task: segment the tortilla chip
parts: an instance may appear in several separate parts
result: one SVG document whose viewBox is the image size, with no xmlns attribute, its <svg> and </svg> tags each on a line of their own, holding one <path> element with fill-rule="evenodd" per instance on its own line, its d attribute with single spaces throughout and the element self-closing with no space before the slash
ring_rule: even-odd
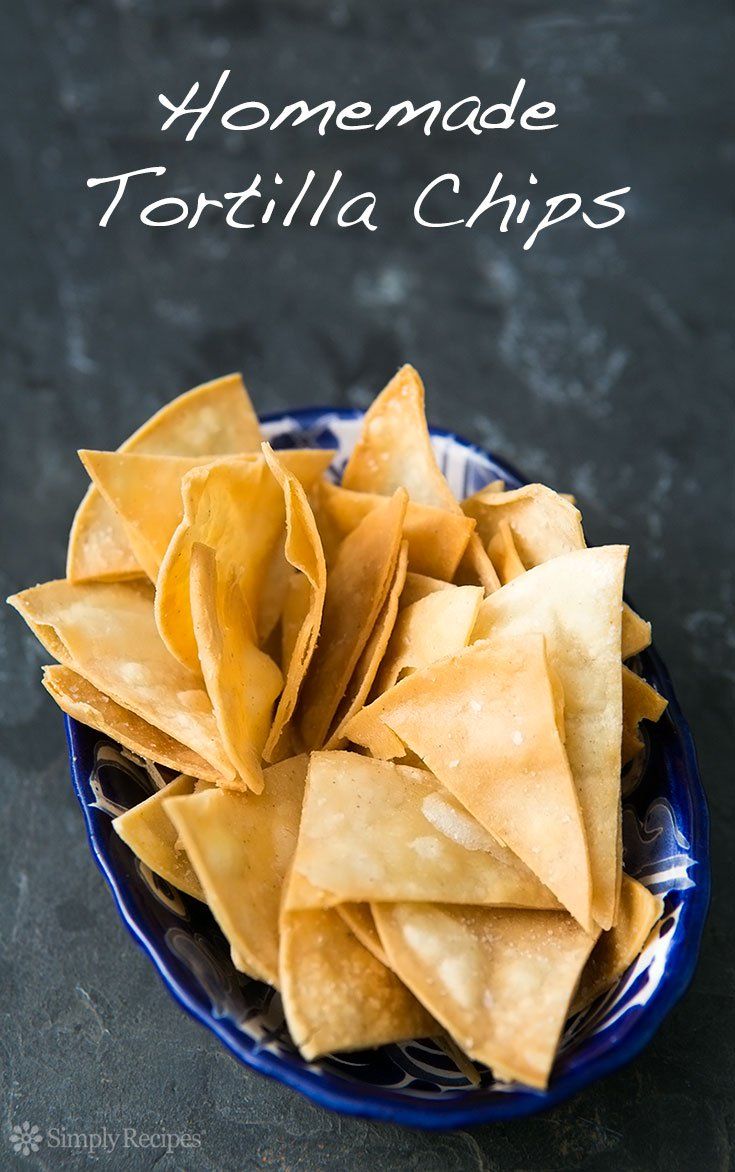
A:
<svg viewBox="0 0 735 1172">
<path fill-rule="evenodd" d="M 586 544 L 579 511 L 560 495 L 542 484 L 530 484 L 517 489 L 501 493 L 484 490 L 464 501 L 462 507 L 466 514 L 476 520 L 478 533 L 484 545 L 489 545 L 499 532 L 501 521 L 506 521 L 510 528 L 517 552 L 525 568 L 531 568 L 560 555 L 584 548 Z"/>
<path fill-rule="evenodd" d="M 353 491 L 391 496 L 398 488 L 405 488 L 413 502 L 458 512 L 459 506 L 436 461 L 425 416 L 423 383 L 413 366 L 404 365 L 373 402 L 364 417 L 361 433 L 343 474 L 342 487 Z"/>
<path fill-rule="evenodd" d="M 404 587 L 399 602 L 399 609 L 402 609 L 425 597 L 430 594 L 445 590 L 450 590 L 454 588 L 451 582 L 442 581 L 431 577 L 414 573 L 409 571 L 406 576 Z"/>
<path fill-rule="evenodd" d="M 487 593 L 491 593 L 500 588 L 500 581 L 494 566 L 478 534 L 473 533 L 454 579 L 458 585 L 481 585 Z"/>
<path fill-rule="evenodd" d="M 651 644 L 651 623 L 642 619 L 627 603 L 623 605 L 622 626 L 622 648 L 621 653 L 622 659 L 626 660 L 643 651 Z"/>
<path fill-rule="evenodd" d="M 353 716 L 362 709 L 374 684 L 394 629 L 398 613 L 399 601 L 405 580 L 408 554 L 407 541 L 402 541 L 392 585 L 379 614 L 372 632 L 354 670 L 344 697 L 339 706 L 333 725 L 334 729 L 325 746 L 329 749 L 342 748 L 348 742 L 343 731 Z"/>
<path fill-rule="evenodd" d="M 519 1081 L 543 1089 L 547 1084 L 573 992 L 598 934 L 586 934 L 571 916 L 558 912 L 402 903 L 373 905 L 373 913 L 380 938 L 394 970 L 469 1056 L 490 1066 L 497 1078 Z"/>
<path fill-rule="evenodd" d="M 400 488 L 388 501 L 372 510 L 343 542 L 327 583 L 321 631 L 318 644 L 302 687 L 298 718 L 300 732 L 306 748 L 318 748 L 324 743 L 338 707 L 362 652 L 372 632 L 393 580 L 401 543 L 403 521 L 407 502 L 406 492 Z"/>
<path fill-rule="evenodd" d="M 196 387 L 167 404 L 155 414 L 121 446 L 120 451 L 159 455 L 198 456 L 227 454 L 257 450 L 261 440 L 258 420 L 239 374 L 233 374 Z M 142 571 L 131 549 L 123 527 L 94 485 L 89 488 L 76 513 L 70 534 L 66 574 L 71 581 L 110 580 L 140 576 Z"/>
<path fill-rule="evenodd" d="M 262 605 L 273 608 L 273 597 L 264 593 L 265 582 L 272 581 L 273 560 L 281 556 L 285 530 L 284 491 L 261 455 L 256 460 L 224 460 L 192 471 L 182 480 L 183 517 L 170 543 L 159 572 L 155 606 L 156 620 L 161 636 L 173 656 L 192 670 L 197 670 L 198 658 L 191 618 L 189 591 L 189 568 L 192 543 L 198 541 L 216 550 L 218 564 L 234 572 L 240 580 L 259 633 L 263 637 Z M 322 472 L 333 453 L 318 450 L 295 450 L 283 454 L 282 463 L 310 485 Z M 282 598 L 276 608 L 277 615 L 282 608 Z"/>
<path fill-rule="evenodd" d="M 585 1008 L 614 985 L 642 951 L 653 927 L 660 918 L 663 911 L 663 901 L 634 879 L 623 872 L 618 919 L 614 927 L 601 935 L 587 962 L 571 1007 L 571 1012 L 575 1013 Z"/>
<path fill-rule="evenodd" d="M 327 583 L 326 567 L 322 548 L 314 517 L 302 486 L 268 445 L 263 445 L 265 458 L 284 495 L 286 534 L 284 553 L 287 563 L 298 573 L 289 581 L 289 592 L 292 598 L 306 590 L 305 607 L 298 629 L 287 635 L 294 641 L 288 656 L 288 667 L 284 658 L 285 684 L 264 751 L 265 760 L 275 760 L 285 755 L 290 738 L 290 725 L 304 680 L 315 651 L 321 626 Z M 287 631 L 284 614 L 283 638 L 285 643 Z M 294 588 L 293 581 L 304 584 Z"/>
<path fill-rule="evenodd" d="M 483 588 L 470 586 L 453 586 L 446 590 L 434 592 L 400 611 L 377 677 L 373 693 L 376 697 L 389 689 L 404 676 L 461 650 L 468 644 L 483 597 Z"/>
<path fill-rule="evenodd" d="M 76 672 L 67 667 L 52 665 L 43 668 L 43 685 L 61 709 L 72 718 L 106 735 L 138 755 L 175 771 L 215 783 L 220 779 L 217 772 L 198 754 L 132 712 L 120 706 Z"/>
<path fill-rule="evenodd" d="M 420 504 L 409 500 L 403 526 L 403 536 L 408 542 L 408 564 L 412 571 L 448 581 L 452 580 L 474 530 L 473 521 L 459 512 L 450 512 L 445 508 Z M 338 545 L 374 507 L 382 503 L 384 498 L 377 493 L 356 492 L 324 482 L 320 487 L 318 514 L 320 526 L 325 528 L 330 545 L 336 554 Z"/>
<path fill-rule="evenodd" d="M 304 573 L 293 572 L 289 581 L 281 619 L 281 652 L 280 659 L 282 671 L 286 674 L 292 661 L 298 637 L 310 609 L 312 585 Z"/>
<path fill-rule="evenodd" d="M 378 935 L 371 909 L 369 904 L 357 903 L 344 903 L 335 908 L 343 920 L 364 947 L 379 961 L 385 966 L 389 967 L 387 958 Z"/>
<path fill-rule="evenodd" d="M 177 834 L 166 813 L 164 802 L 175 797 L 182 801 L 181 795 L 192 795 L 196 781 L 190 776 L 180 776 L 171 781 L 167 786 L 114 819 L 111 824 L 120 837 L 145 866 L 176 888 L 200 900 L 206 899 L 201 886 L 185 855 L 176 846 Z"/>
<path fill-rule="evenodd" d="M 304 911 L 282 911 L 280 927 L 281 937 L 279 974 L 284 1013 L 293 1040 L 307 1062 L 327 1053 L 358 1050 L 433 1034 L 437 1025 L 394 973 L 365 948 L 334 908 Z"/>
<path fill-rule="evenodd" d="M 173 658 L 159 638 L 153 616 L 152 591 L 148 583 L 73 583 L 63 579 L 31 588 L 8 600 L 23 616 L 50 652 L 111 699 L 202 756 L 225 781 L 233 778 L 234 772 L 218 734 L 210 701 L 202 686 L 201 677 L 190 672 Z M 43 636 L 49 629 L 54 637 L 47 641 Z"/>
<path fill-rule="evenodd" d="M 627 552 L 625 545 L 583 549 L 555 558 L 529 571 L 483 601 L 473 637 L 494 641 L 508 635 L 521 640 L 539 631 L 545 634 L 549 661 L 561 680 L 565 703 L 566 750 L 577 788 L 588 839 L 592 874 L 594 919 L 605 929 L 612 925 L 620 862 L 616 844 L 620 783 L 622 725 L 622 692 L 620 660 L 622 591 Z"/>
<path fill-rule="evenodd" d="M 556 900 L 514 854 L 495 839 L 428 772 L 345 752 L 324 752 L 311 754 L 299 839 L 294 861 L 294 876 L 308 879 L 305 890 L 290 891 L 289 908 L 328 906 L 349 902 L 434 901 L 438 902 L 558 908 Z"/>
<path fill-rule="evenodd" d="M 501 585 L 505 585 L 524 572 L 525 568 L 518 554 L 510 525 L 507 519 L 503 518 L 498 525 L 498 530 L 489 543 L 488 552 L 498 575 Z"/>
<path fill-rule="evenodd" d="M 558 690 L 552 681 L 542 635 L 491 639 L 410 676 L 374 702 L 380 720 L 425 762 L 426 766 L 488 832 L 514 852 L 584 927 L 591 928 L 591 885 L 587 841 L 578 798 L 558 725 Z"/>
<path fill-rule="evenodd" d="M 227 567 L 218 569 L 215 550 L 194 541 L 191 551 L 191 571 L 190 592 L 192 619 L 202 672 L 222 743 L 237 774 L 236 779 L 224 784 L 233 789 L 248 788 L 259 794 L 263 788 L 261 756 L 270 729 L 273 706 L 283 686 L 283 678 L 276 663 L 257 646 L 256 633 L 248 603 L 232 570 Z"/>
<path fill-rule="evenodd" d="M 258 795 L 215 790 L 166 802 L 165 810 L 180 835 L 187 854 L 201 884 L 208 905 L 230 945 L 235 967 L 278 988 L 279 912 L 283 884 L 296 843 L 308 758 L 300 755 L 264 770 L 264 791 Z"/>
<path fill-rule="evenodd" d="M 623 715 L 622 742 L 622 764 L 625 765 L 643 749 L 644 745 L 638 731 L 640 723 L 643 719 L 653 722 L 658 722 L 669 702 L 643 679 L 624 665 L 622 671 L 622 693 Z"/>
</svg>

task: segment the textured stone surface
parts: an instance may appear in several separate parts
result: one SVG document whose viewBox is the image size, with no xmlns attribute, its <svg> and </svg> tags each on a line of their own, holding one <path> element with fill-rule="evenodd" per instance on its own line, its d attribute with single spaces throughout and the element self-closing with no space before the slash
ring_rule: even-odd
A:
<svg viewBox="0 0 735 1172">
<path fill-rule="evenodd" d="M 731 15 L 718 5 L 622 0 L 608 5 L 359 0 L 119 0 L 105 4 L 32 0 L 9 6 L 0 51 L 5 165 L 0 200 L 4 288 L 2 310 L 2 586 L 5 591 L 63 573 L 66 533 L 85 480 L 73 449 L 113 446 L 154 409 L 182 388 L 241 367 L 261 410 L 315 402 L 364 404 L 401 361 L 412 360 L 426 377 L 432 419 L 493 447 L 527 473 L 578 495 L 594 540 L 632 541 L 630 592 L 649 618 L 694 727 L 712 807 L 715 898 L 696 982 L 638 1062 L 559 1109 L 522 1123 L 436 1137 L 334 1116 L 242 1068 L 174 1005 L 120 923 L 84 842 L 81 815 L 71 794 L 61 720 L 37 682 L 43 654 L 10 611 L 0 612 L 2 776 L 0 955 L 3 995 L 1 1098 L 4 1134 L 14 1120 L 84 1131 L 133 1128 L 201 1133 L 199 1151 L 160 1159 L 160 1168 L 219 1169 L 720 1169 L 728 1167 L 734 1119 L 732 838 L 735 828 L 730 732 L 733 711 L 732 224 Z M 320 138 L 307 129 L 237 137 L 209 123 L 192 144 L 160 136 L 159 90 L 179 98 L 196 78 L 211 85 L 225 66 L 232 67 L 232 102 L 257 97 L 277 107 L 298 97 L 375 101 L 507 97 L 519 76 L 558 104 L 560 128 L 549 135 L 421 136 L 413 131 Z M 239 234 L 205 218 L 198 230 L 148 231 L 124 208 L 105 232 L 95 226 L 106 200 L 85 188 L 85 178 L 156 163 L 169 167 L 165 191 L 219 195 L 279 170 L 293 187 L 310 165 L 328 176 L 339 165 L 350 193 L 372 186 L 379 195 L 381 230 L 373 234 L 272 225 Z M 430 177 L 455 168 L 478 200 L 499 168 L 515 190 L 534 169 L 546 193 L 633 186 L 625 222 L 607 233 L 563 225 L 523 253 L 517 234 L 499 235 L 489 219 L 472 231 L 423 233 L 410 223 L 412 199 Z M 150 1168 L 158 1153 L 100 1155 L 100 1167 Z M 27 1165 L 62 1166 L 63 1154 L 43 1149 Z M 14 1160 L 0 1136 L 0 1165 Z"/>
</svg>

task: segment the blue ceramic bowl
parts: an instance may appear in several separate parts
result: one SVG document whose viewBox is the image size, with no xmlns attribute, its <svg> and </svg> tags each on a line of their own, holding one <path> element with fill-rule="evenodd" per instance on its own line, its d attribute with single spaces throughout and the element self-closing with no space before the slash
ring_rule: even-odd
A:
<svg viewBox="0 0 735 1172">
<path fill-rule="evenodd" d="M 109 885 L 122 920 L 150 958 L 175 1000 L 212 1031 L 246 1065 L 281 1081 L 324 1106 L 344 1112 L 429 1129 L 447 1129 L 527 1115 L 552 1106 L 631 1060 L 646 1045 L 693 976 L 709 899 L 708 817 L 691 736 L 662 661 L 649 649 L 640 659 L 641 672 L 670 702 L 664 718 L 649 731 L 646 752 L 624 778 L 623 834 L 626 869 L 665 899 L 665 912 L 642 955 L 612 990 L 568 1023 L 547 1093 L 495 1082 L 489 1070 L 478 1068 L 482 1084 L 475 1089 L 435 1044 L 427 1039 L 307 1064 L 293 1047 L 285 1027 L 279 996 L 272 989 L 235 972 L 223 937 L 205 906 L 175 891 L 139 863 L 111 829 L 111 815 L 141 800 L 156 786 L 143 763 L 73 719 L 66 721 L 73 783 L 85 817 L 91 849 Z M 338 449 L 334 472 L 338 479 L 359 429 L 360 412 L 311 409 L 265 419 L 263 427 L 275 447 L 312 446 Z M 456 436 L 436 431 L 432 435 L 440 464 L 458 497 L 470 494 L 499 476 L 514 488 L 523 482 L 516 472 Z"/>
</svg>

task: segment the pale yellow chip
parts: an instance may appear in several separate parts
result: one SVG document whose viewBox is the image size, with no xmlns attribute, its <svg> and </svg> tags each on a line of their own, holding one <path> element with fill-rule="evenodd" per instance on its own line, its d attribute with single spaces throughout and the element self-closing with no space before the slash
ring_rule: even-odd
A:
<svg viewBox="0 0 735 1172">
<path fill-rule="evenodd" d="M 273 608 L 273 597 L 264 593 L 265 584 L 271 580 L 274 561 L 281 557 L 285 533 L 285 506 L 283 489 L 262 455 L 253 460 L 224 460 L 192 471 L 182 480 L 183 518 L 175 532 L 162 563 L 157 582 L 155 612 L 159 633 L 173 656 L 192 670 L 197 670 L 198 658 L 192 623 L 189 593 L 189 566 L 193 541 L 198 541 L 215 549 L 219 565 L 232 571 L 239 578 L 260 635 L 264 635 L 261 608 Z M 281 455 L 283 465 L 308 484 L 313 484 L 330 461 L 332 453 L 319 450 L 294 450 Z M 282 599 L 275 610 L 277 616 L 282 608 Z"/>
<path fill-rule="evenodd" d="M 370 637 L 393 580 L 402 538 L 402 529 L 407 501 L 405 490 L 398 489 L 393 497 L 369 512 L 356 528 L 342 543 L 337 559 L 328 577 L 320 637 L 303 685 L 299 704 L 298 723 L 305 747 L 311 749 L 321 747 L 326 739 L 334 717 L 362 652 Z"/>
<path fill-rule="evenodd" d="M 180 776 L 150 797 L 112 820 L 112 825 L 119 836 L 145 866 L 178 889 L 201 900 L 206 900 L 203 891 L 186 855 L 177 846 L 177 834 L 167 815 L 164 803 L 170 799 L 190 795 L 194 792 L 195 781 L 193 777 Z"/>
<path fill-rule="evenodd" d="M 575 1013 L 586 1007 L 614 985 L 642 951 L 651 932 L 663 913 L 663 901 L 634 879 L 623 873 L 618 918 L 614 927 L 601 935 L 587 962 L 571 1007 Z"/>
<path fill-rule="evenodd" d="M 387 958 L 378 935 L 371 909 L 369 904 L 357 903 L 345 903 L 338 905 L 335 909 L 363 946 L 379 961 L 384 965 L 389 967 Z"/>
<path fill-rule="evenodd" d="M 455 582 L 459 585 L 473 585 L 480 584 L 488 595 L 501 587 L 499 577 L 478 533 L 473 533 L 470 540 L 455 577 Z"/>
<path fill-rule="evenodd" d="M 173 400 L 156 413 L 121 446 L 120 451 L 159 455 L 193 456 L 231 454 L 258 450 L 261 440 L 259 424 L 240 374 L 233 374 L 199 386 Z M 94 485 L 87 492 L 78 509 L 70 533 L 66 575 L 73 581 L 109 580 L 140 576 L 142 571 L 127 539 L 123 526 Z"/>
<path fill-rule="evenodd" d="M 409 500 L 403 526 L 403 535 L 408 543 L 408 565 L 413 572 L 448 581 L 453 578 L 463 556 L 474 529 L 474 522 L 460 512 L 453 512 L 444 507 L 426 505 Z M 335 554 L 339 544 L 373 508 L 384 501 L 379 493 L 356 492 L 324 482 L 320 487 L 317 517 Z"/>
<path fill-rule="evenodd" d="M 497 531 L 490 541 L 488 547 L 488 553 L 496 570 L 501 585 L 505 585 L 524 572 L 526 568 L 523 564 L 518 553 L 512 531 L 508 520 L 504 518 L 499 522 Z"/>
<path fill-rule="evenodd" d="M 106 735 L 138 755 L 175 771 L 215 783 L 220 779 L 217 772 L 199 755 L 129 710 L 122 707 L 103 693 L 87 680 L 72 669 L 59 665 L 51 665 L 43 668 L 43 685 L 62 711 L 76 720 Z"/>
<path fill-rule="evenodd" d="M 485 829 L 513 851 L 585 928 L 591 929 L 591 885 L 587 841 L 578 798 L 558 724 L 559 693 L 551 676 L 542 635 L 490 639 L 408 677 L 375 702 L 376 715 L 406 744 Z M 522 902 L 511 898 L 500 902 Z"/>
<path fill-rule="evenodd" d="M 294 875 L 309 880 L 303 888 L 292 884 L 288 908 L 331 906 L 347 902 L 433 901 L 437 902 L 558 908 L 556 900 L 512 851 L 501 845 L 429 772 L 346 752 L 319 752 L 311 756 L 298 845 L 293 865 Z M 515 779 L 509 772 L 507 786 L 511 790 Z"/>
<path fill-rule="evenodd" d="M 282 911 L 279 975 L 284 1012 L 291 1036 L 304 1058 L 309 1061 L 328 1053 L 358 1050 L 435 1034 L 436 1023 L 393 972 L 367 950 L 334 908 L 304 911 Z"/>
<path fill-rule="evenodd" d="M 628 604 L 624 604 L 622 619 L 622 659 L 626 660 L 638 654 L 651 645 L 651 624 L 640 617 Z"/>
<path fill-rule="evenodd" d="M 286 532 L 284 556 L 287 563 L 296 573 L 289 581 L 287 600 L 291 598 L 291 610 L 283 612 L 283 640 L 289 639 L 288 660 L 284 659 L 285 683 L 264 752 L 265 760 L 275 760 L 285 756 L 290 741 L 294 739 L 291 724 L 302 685 L 315 651 L 321 626 L 327 583 L 326 565 L 319 535 L 313 514 L 304 490 L 297 478 L 288 471 L 284 462 L 268 446 L 264 445 L 265 458 L 284 495 Z M 299 591 L 301 595 L 298 614 L 294 617 L 294 598 L 299 599 Z M 292 631 L 287 628 L 287 620 L 293 624 Z M 293 582 L 301 583 L 295 588 Z"/>
<path fill-rule="evenodd" d="M 417 903 L 373 904 L 376 927 L 392 968 L 469 1056 L 490 1066 L 498 1079 L 518 1081 L 541 1089 L 546 1088 L 570 1002 L 580 975 L 597 935 L 585 933 L 573 918 L 562 912 L 466 907 Z"/>
<path fill-rule="evenodd" d="M 225 781 L 235 775 L 218 734 L 211 703 L 203 687 L 200 675 L 192 673 L 171 656 L 158 635 L 153 616 L 152 588 L 146 583 L 73 583 L 61 580 L 33 587 L 8 600 L 26 620 L 53 656 L 81 675 L 105 695 L 203 757 Z"/>
<path fill-rule="evenodd" d="M 344 697 L 339 706 L 331 734 L 325 747 L 329 749 L 343 748 L 347 742 L 344 730 L 354 715 L 362 709 L 375 682 L 377 674 L 386 653 L 395 625 L 398 613 L 400 596 L 405 582 L 408 552 L 407 543 L 404 539 L 401 545 L 392 584 L 379 614 L 372 632 L 355 667 Z"/>
<path fill-rule="evenodd" d="M 436 579 L 429 576 L 421 575 L 408 571 L 399 604 L 399 609 L 402 609 L 425 597 L 430 594 L 453 589 L 453 583 Z"/>
<path fill-rule="evenodd" d="M 481 587 L 467 586 L 452 586 L 446 590 L 433 592 L 402 609 L 397 619 L 372 692 L 375 697 L 388 690 L 405 675 L 461 650 L 468 644 L 484 594 Z"/>
<path fill-rule="evenodd" d="M 342 488 L 359 492 L 391 495 L 399 488 L 405 488 L 412 501 L 419 504 L 458 511 L 459 505 L 437 464 L 425 416 L 423 383 L 413 366 L 405 365 L 397 373 L 371 405 L 364 418 L 360 435 L 343 474 Z"/>
<path fill-rule="evenodd" d="M 260 795 L 231 793 L 218 789 L 165 802 L 165 810 L 179 834 L 188 857 L 202 887 L 208 905 L 230 945 L 236 967 L 278 988 L 279 912 L 283 884 L 296 843 L 307 763 L 305 755 L 276 764 L 264 771 L 264 790 Z"/>
<path fill-rule="evenodd" d="M 259 794 L 263 789 L 262 754 L 270 729 L 274 704 L 283 687 L 283 678 L 279 668 L 269 656 L 258 648 L 254 623 L 239 581 L 229 567 L 218 568 L 214 549 L 194 541 L 191 551 L 190 598 L 193 624 L 202 672 L 222 743 L 238 777 L 224 784 L 233 789 L 248 788 Z"/>
<path fill-rule="evenodd" d="M 589 844 L 593 889 L 593 915 L 602 928 L 612 926 L 621 863 L 617 847 L 617 830 L 620 784 L 622 721 L 622 692 L 620 659 L 622 590 L 627 554 L 626 546 L 611 546 L 579 550 L 550 560 L 519 577 L 482 602 L 474 638 L 496 640 L 508 635 L 522 641 L 539 632 L 545 634 L 549 662 L 560 678 L 564 696 L 565 744 L 580 801 Z"/>
<path fill-rule="evenodd" d="M 623 726 L 622 731 L 622 765 L 626 764 L 643 749 L 644 744 L 639 734 L 639 726 L 642 720 L 658 722 L 669 702 L 643 679 L 624 665 L 622 675 Z"/>
<path fill-rule="evenodd" d="M 512 534 L 515 547 L 523 565 L 528 569 L 561 555 L 586 547 L 580 512 L 559 494 L 541 484 L 530 484 L 520 488 L 501 493 L 485 489 L 464 501 L 462 507 L 466 514 L 476 520 L 478 534 L 486 546 L 499 534 L 502 520 L 507 522 Z"/>
</svg>

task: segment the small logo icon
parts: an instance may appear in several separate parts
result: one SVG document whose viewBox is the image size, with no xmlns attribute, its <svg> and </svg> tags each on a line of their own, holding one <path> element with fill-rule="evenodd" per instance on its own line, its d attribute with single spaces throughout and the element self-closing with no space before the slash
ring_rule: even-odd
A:
<svg viewBox="0 0 735 1172">
<path fill-rule="evenodd" d="M 32 1125 L 26 1120 L 21 1124 L 12 1126 L 9 1138 L 15 1153 L 24 1156 L 37 1152 L 43 1140 L 43 1134 L 36 1125 Z"/>
</svg>

